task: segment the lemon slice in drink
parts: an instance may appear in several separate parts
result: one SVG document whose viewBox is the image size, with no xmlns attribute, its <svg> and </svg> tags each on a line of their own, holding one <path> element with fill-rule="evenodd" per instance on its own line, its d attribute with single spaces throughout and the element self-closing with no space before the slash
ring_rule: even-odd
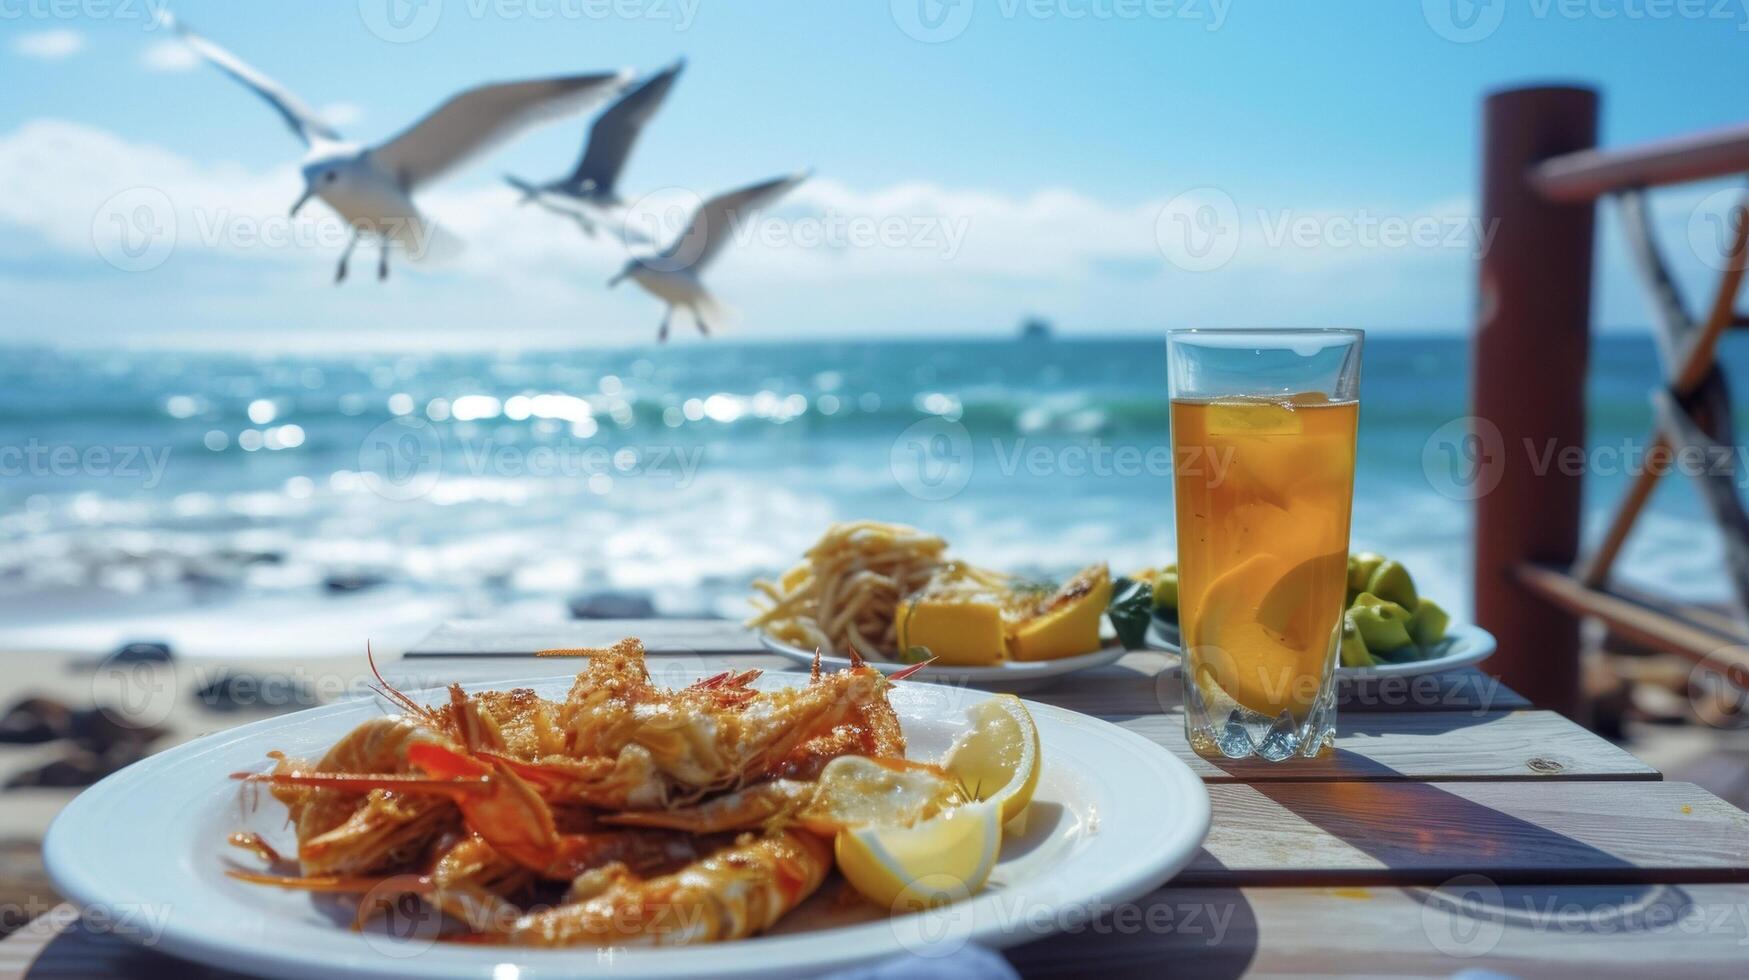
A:
<svg viewBox="0 0 1749 980">
<path fill-rule="evenodd" d="M 835 855 L 838 869 L 859 893 L 893 912 L 907 912 L 949 903 L 973 895 L 984 885 L 996 863 L 1001 843 L 1002 808 L 993 801 L 965 804 L 909 827 L 873 825 L 845 829 L 836 836 Z"/>
<path fill-rule="evenodd" d="M 1012 694 L 1001 694 L 977 704 L 966 713 L 973 727 L 958 738 L 946 754 L 942 764 L 976 800 L 994 803 L 1000 807 L 1002 822 L 1007 822 L 1023 812 L 1030 802 L 1038 783 L 1040 752 L 1037 730 L 1023 702 Z"/>
</svg>

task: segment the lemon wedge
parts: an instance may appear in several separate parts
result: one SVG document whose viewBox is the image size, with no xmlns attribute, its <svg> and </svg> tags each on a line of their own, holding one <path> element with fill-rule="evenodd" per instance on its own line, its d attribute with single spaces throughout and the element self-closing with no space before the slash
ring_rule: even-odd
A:
<svg viewBox="0 0 1749 980">
<path fill-rule="evenodd" d="M 1038 733 L 1029 713 L 1020 699 L 1010 694 L 1001 694 L 977 704 L 966 713 L 972 727 L 958 738 L 948 751 L 941 765 L 979 800 L 999 806 L 1003 824 L 1024 812 L 1031 800 L 1038 783 L 1040 752 Z"/>
<path fill-rule="evenodd" d="M 997 861 L 1001 841 L 1002 808 L 993 802 L 965 804 L 909 827 L 870 825 L 842 830 L 835 839 L 836 866 L 853 887 L 865 897 L 899 914 L 961 900 L 977 892 L 986 882 Z"/>
<path fill-rule="evenodd" d="M 932 767 L 852 755 L 837 757 L 824 767 L 818 781 L 818 789 L 811 804 L 799 816 L 802 822 L 819 832 L 830 833 L 845 828 L 872 824 L 911 825 L 938 813 L 952 804 L 959 792 L 953 780 Z"/>
</svg>

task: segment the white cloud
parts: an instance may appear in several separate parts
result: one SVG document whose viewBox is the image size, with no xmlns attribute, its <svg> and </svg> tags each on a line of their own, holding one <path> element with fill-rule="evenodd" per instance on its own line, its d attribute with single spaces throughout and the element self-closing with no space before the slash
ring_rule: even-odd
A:
<svg viewBox="0 0 1749 980">
<path fill-rule="evenodd" d="M 200 57 L 186 44 L 176 39 L 163 39 L 150 44 L 140 53 L 139 64 L 147 70 L 157 72 L 182 72 L 191 70 L 200 63 Z"/>
<path fill-rule="evenodd" d="M 70 29 L 55 29 L 23 34 L 14 39 L 12 47 L 15 52 L 23 56 L 41 60 L 61 60 L 76 54 L 85 47 L 85 37 L 78 32 Z"/>
<path fill-rule="evenodd" d="M 515 202 L 517 194 L 491 178 L 491 167 L 420 196 L 421 208 L 468 243 L 455 261 L 416 267 L 397 256 L 389 283 L 375 283 L 375 248 L 359 248 L 349 283 L 327 289 L 349 231 L 320 203 L 285 217 L 302 184 L 292 161 L 262 171 L 202 161 L 71 121 L 37 119 L 0 137 L 0 255 L 52 252 L 86 275 L 33 281 L 24 322 L 43 339 L 95 338 L 115 329 L 136 329 L 140 341 L 299 344 L 529 345 L 644 341 L 652 334 L 662 308 L 633 285 L 604 289 L 627 253 L 605 235 L 586 239 L 573 222 Z M 1461 228 L 1472 210 L 1463 197 L 1410 206 L 1278 208 L 1236 196 L 1240 244 L 1227 264 L 1200 274 L 1172 264 L 1155 237 L 1166 192 L 1154 200 L 1115 204 L 1066 187 L 1015 195 L 910 181 L 866 190 L 817 176 L 753 221 L 731 229 L 734 240 L 704 277 L 749 335 L 906 335 L 1010 331 L 1024 314 L 1046 314 L 1068 331 L 1158 330 L 1167 326 L 1356 324 L 1384 328 L 1459 329 L 1469 321 L 1474 271 L 1469 247 L 1345 244 L 1342 231 L 1398 218 Z M 1597 321 L 1607 325 L 1643 322 L 1639 298 L 1623 274 L 1619 249 L 1603 248 Z M 635 203 L 630 224 L 673 236 L 700 194 L 669 187 Z M 145 272 L 123 272 L 114 249 L 143 228 L 174 228 L 175 249 Z M 1680 204 L 1658 214 L 1673 236 L 1685 233 L 1688 212 Z"/>
</svg>

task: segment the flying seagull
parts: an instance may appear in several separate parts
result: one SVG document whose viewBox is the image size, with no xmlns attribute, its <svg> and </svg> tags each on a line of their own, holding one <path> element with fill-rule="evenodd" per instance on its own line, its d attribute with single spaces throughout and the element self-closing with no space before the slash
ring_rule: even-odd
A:
<svg viewBox="0 0 1749 980">
<path fill-rule="evenodd" d="M 686 63 L 681 59 L 625 93 L 594 122 L 587 137 L 581 159 L 571 175 L 539 186 L 512 175 L 505 178 L 510 185 L 523 193 L 522 203 L 533 201 L 552 212 L 573 218 L 587 235 L 594 237 L 595 226 L 592 216 L 598 221 L 623 204 L 617 192 L 617 182 L 641 130 L 659 109 Z M 621 236 L 642 237 L 627 229 L 622 229 Z"/>
<path fill-rule="evenodd" d="M 687 307 L 700 333 L 708 336 L 711 328 L 705 311 L 715 311 L 715 303 L 698 276 L 732 238 L 737 228 L 752 212 L 773 201 L 808 178 L 809 172 L 800 172 L 721 194 L 703 203 L 691 216 L 686 230 L 662 252 L 632 259 L 608 283 L 609 288 L 628 278 L 667 305 L 657 337 L 659 343 L 667 340 L 672 316 L 677 307 Z"/>
<path fill-rule="evenodd" d="M 237 57 L 165 14 L 164 18 L 196 53 L 267 101 L 308 148 L 301 167 L 306 189 L 289 211 L 293 217 L 312 196 L 322 199 L 348 223 L 354 233 L 339 261 L 335 282 L 345 280 L 349 258 L 362 235 L 369 234 L 383 243 L 377 278 L 387 278 L 389 243 L 403 244 L 414 259 L 424 257 L 439 233 L 436 223 L 426 220 L 411 195 L 478 154 L 538 122 L 578 111 L 620 89 L 631 78 L 629 72 L 576 75 L 483 85 L 463 91 L 390 140 L 369 147 L 347 142 L 296 96 Z"/>
</svg>

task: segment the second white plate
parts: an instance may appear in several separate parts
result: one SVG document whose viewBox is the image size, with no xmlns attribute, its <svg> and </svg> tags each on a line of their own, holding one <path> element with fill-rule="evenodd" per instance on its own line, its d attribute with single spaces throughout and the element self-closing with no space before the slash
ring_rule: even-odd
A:
<svg viewBox="0 0 1749 980">
<path fill-rule="evenodd" d="M 936 662 L 927 667 L 920 679 L 948 683 L 958 682 L 985 689 L 999 691 L 1023 691 L 1040 685 L 1050 679 L 1115 662 L 1127 652 L 1123 647 L 1113 644 L 1087 654 L 1045 661 L 1010 661 L 994 666 L 957 666 Z M 802 664 L 812 664 L 815 651 L 784 642 L 762 631 L 758 635 L 762 644 L 774 653 Z M 882 660 L 868 660 L 869 665 L 886 675 L 907 669 L 908 664 Z M 820 659 L 824 669 L 833 670 L 848 666 L 848 658 L 822 655 Z"/>
</svg>

